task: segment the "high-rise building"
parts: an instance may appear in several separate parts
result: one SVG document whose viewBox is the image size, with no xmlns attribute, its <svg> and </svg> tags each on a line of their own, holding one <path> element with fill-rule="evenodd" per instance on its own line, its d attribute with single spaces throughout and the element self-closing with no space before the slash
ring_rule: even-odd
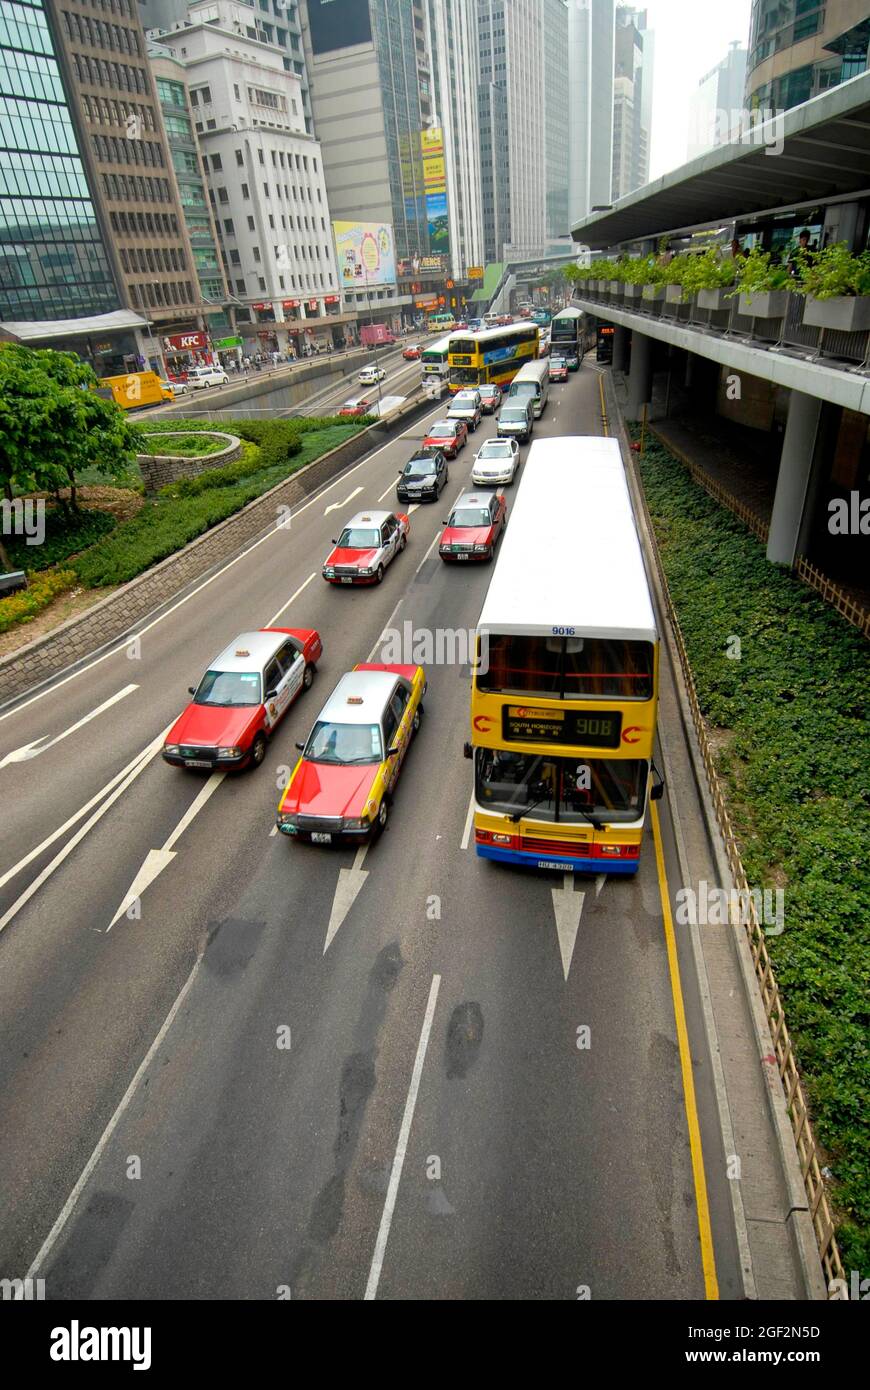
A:
<svg viewBox="0 0 870 1390">
<path fill-rule="evenodd" d="M 569 89 L 568 117 L 569 123 L 569 171 L 568 176 L 569 220 L 572 226 L 585 217 L 597 206 L 608 206 L 611 201 L 614 93 L 614 0 L 568 0 L 568 43 L 567 62 Z"/>
<path fill-rule="evenodd" d="M 709 72 L 700 81 L 697 89 L 690 98 L 687 156 L 690 160 L 716 145 L 727 143 L 731 132 L 740 128 L 745 83 L 747 51 L 739 40 L 731 42 L 727 55 Z"/>
<path fill-rule="evenodd" d="M 567 59 L 569 26 L 566 0 L 542 0 L 543 38 L 543 104 L 545 124 L 546 178 L 546 231 L 549 239 L 568 237 L 570 233 L 567 172 L 569 165 L 569 80 Z"/>
<path fill-rule="evenodd" d="M 200 0 L 189 7 L 186 25 L 160 33 L 159 43 L 169 48 L 184 67 L 195 133 L 201 154 L 231 296 L 230 315 L 241 333 L 269 352 L 344 341 L 339 286 L 320 145 L 307 131 L 299 78 L 284 66 L 282 49 L 245 33 L 249 11 L 240 0 Z"/>
<path fill-rule="evenodd" d="M 57 60 L 55 42 L 42 0 L 0 0 L 0 139 L 2 167 L 0 190 L 0 321 L 31 322 L 96 316 L 119 310 L 121 302 L 82 157 L 80 141 L 72 119 Z"/>
<path fill-rule="evenodd" d="M 870 40 L 870 17 L 866 0 L 826 0 L 826 4 L 809 0 L 796 4 L 785 4 L 780 0 L 753 0 L 746 74 L 745 104 L 752 109 L 759 107 L 780 111 L 794 107 L 866 70 Z"/>
<path fill-rule="evenodd" d="M 481 168 L 485 215 L 498 204 L 494 183 L 505 179 L 508 191 L 508 232 L 500 244 L 492 239 L 496 229 L 494 217 L 485 229 L 488 259 L 541 254 L 547 249 L 547 171 L 545 137 L 544 44 L 544 12 L 539 0 L 478 0 L 478 46 L 484 110 L 481 124 L 487 124 L 493 136 L 492 161 Z M 497 147 L 493 140 L 497 131 L 503 137 L 505 128 L 493 120 L 493 106 L 485 91 L 489 84 L 505 91 L 506 141 Z"/>
<path fill-rule="evenodd" d="M 112 233 L 110 247 L 126 307 L 145 313 L 163 333 L 200 326 L 203 309 L 191 247 L 180 206 L 136 0 L 112 0 L 111 8 L 97 0 L 44 0 L 56 41 L 56 51 L 81 144 L 88 180 Z"/>
<path fill-rule="evenodd" d="M 467 267 L 482 265 L 484 253 L 483 222 L 481 203 L 481 135 L 479 122 L 477 36 L 477 0 L 425 0 L 426 42 L 431 64 L 432 127 L 443 130 L 444 172 L 443 214 L 448 221 L 450 266 L 454 280 L 464 279 Z M 426 198 L 431 211 L 438 209 L 439 194 L 430 193 L 427 186 Z M 428 167 L 424 166 L 425 185 Z"/>
<path fill-rule="evenodd" d="M 649 166 L 653 67 L 653 35 L 647 28 L 647 12 L 618 4 L 615 16 L 613 98 L 613 146 L 611 180 L 611 201 L 615 201 L 648 182 Z"/>
</svg>

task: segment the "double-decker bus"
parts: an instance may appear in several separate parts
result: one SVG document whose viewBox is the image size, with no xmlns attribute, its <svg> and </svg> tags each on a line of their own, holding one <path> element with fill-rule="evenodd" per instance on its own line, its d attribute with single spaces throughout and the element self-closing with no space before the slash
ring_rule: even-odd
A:
<svg viewBox="0 0 870 1390">
<path fill-rule="evenodd" d="M 510 382 L 524 364 L 538 357 L 539 331 L 537 325 L 527 321 L 489 329 L 473 334 L 462 332 L 452 334 L 449 353 L 449 387 L 452 393 L 467 387 L 488 383 L 504 384 Z"/>
<path fill-rule="evenodd" d="M 447 379 L 449 368 L 448 354 L 451 337 L 448 335 L 424 348 L 420 359 L 424 381 L 428 378 L 436 377 L 442 382 Z"/>
<path fill-rule="evenodd" d="M 582 358 L 584 350 L 584 334 L 586 319 L 584 312 L 570 305 L 551 318 L 550 333 L 551 350 L 556 356 L 559 349 L 571 348 Z"/>
<path fill-rule="evenodd" d="M 456 321 L 453 314 L 449 311 L 435 312 L 427 317 L 427 328 L 430 333 L 443 333 L 456 327 Z"/>
<path fill-rule="evenodd" d="M 617 440 L 594 437 L 536 439 L 530 450 L 478 625 L 476 666 L 473 675 L 470 742 L 464 751 L 474 759 L 474 824 L 476 851 L 481 857 L 543 869 L 628 875 L 637 872 L 648 799 L 660 796 L 664 785 L 652 762 L 656 722 L 659 638 L 625 473 Z"/>
</svg>

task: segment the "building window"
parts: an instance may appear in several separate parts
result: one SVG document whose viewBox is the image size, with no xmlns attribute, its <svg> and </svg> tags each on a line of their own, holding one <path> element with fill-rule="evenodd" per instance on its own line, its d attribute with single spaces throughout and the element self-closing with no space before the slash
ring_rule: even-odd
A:
<svg viewBox="0 0 870 1390">
<path fill-rule="evenodd" d="M 235 155 L 237 166 L 243 167 L 244 163 L 244 159 L 242 150 L 235 150 Z"/>
</svg>

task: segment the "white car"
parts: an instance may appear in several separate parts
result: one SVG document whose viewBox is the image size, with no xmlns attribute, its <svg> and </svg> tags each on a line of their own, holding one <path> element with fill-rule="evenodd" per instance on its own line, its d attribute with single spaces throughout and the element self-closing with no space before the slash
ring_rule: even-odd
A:
<svg viewBox="0 0 870 1390">
<path fill-rule="evenodd" d="M 519 465 L 520 457 L 519 444 L 515 438 L 487 439 L 475 456 L 470 478 L 474 485 L 487 486 L 513 483 Z"/>
<path fill-rule="evenodd" d="M 447 411 L 447 418 L 464 420 L 470 431 L 476 430 L 481 421 L 483 408 L 480 393 L 475 389 L 459 390 L 453 397 Z"/>
<path fill-rule="evenodd" d="M 187 376 L 187 384 L 193 389 L 204 389 L 215 385 L 220 386 L 229 383 L 229 377 L 223 368 L 212 366 L 202 366 L 189 369 Z"/>
<path fill-rule="evenodd" d="M 360 384 L 367 385 L 374 385 L 386 379 L 386 373 L 384 369 L 376 365 L 364 367 L 359 373 L 358 378 Z"/>
<path fill-rule="evenodd" d="M 189 394 L 190 388 L 186 381 L 163 379 L 160 383 L 162 391 L 171 391 L 174 396 Z"/>
</svg>

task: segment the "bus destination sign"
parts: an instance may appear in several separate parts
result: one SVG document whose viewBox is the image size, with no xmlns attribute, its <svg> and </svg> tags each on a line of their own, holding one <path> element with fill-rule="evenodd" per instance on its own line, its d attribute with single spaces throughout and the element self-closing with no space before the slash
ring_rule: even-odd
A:
<svg viewBox="0 0 870 1390">
<path fill-rule="evenodd" d="M 618 748 L 620 744 L 622 715 L 617 711 L 563 710 L 507 704 L 503 708 L 503 736 L 506 741 L 537 742 L 587 747 Z"/>
</svg>

